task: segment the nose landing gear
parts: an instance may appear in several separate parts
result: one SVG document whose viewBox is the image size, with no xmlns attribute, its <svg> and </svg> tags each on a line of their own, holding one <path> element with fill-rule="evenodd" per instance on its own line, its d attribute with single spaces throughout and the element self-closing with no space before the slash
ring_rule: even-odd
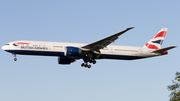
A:
<svg viewBox="0 0 180 101">
<path fill-rule="evenodd" d="M 14 53 L 11 54 L 14 56 L 14 61 L 17 61 L 16 54 Z"/>
<path fill-rule="evenodd" d="M 14 61 L 17 61 L 17 58 L 14 58 Z"/>
</svg>

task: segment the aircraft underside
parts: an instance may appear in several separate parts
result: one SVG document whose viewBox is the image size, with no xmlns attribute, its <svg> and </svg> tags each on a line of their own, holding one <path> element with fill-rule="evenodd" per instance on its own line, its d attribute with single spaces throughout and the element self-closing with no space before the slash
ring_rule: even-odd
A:
<svg viewBox="0 0 180 101">
<path fill-rule="evenodd" d="M 14 57 L 15 62 L 17 60 L 16 55 L 16 54 L 23 55 L 32 55 L 47 56 L 57 56 L 63 58 L 68 58 L 72 60 L 73 63 L 76 59 L 83 59 L 84 61 L 85 62 L 80 65 L 83 66 L 90 68 L 92 66 L 87 64 L 89 63 L 87 62 L 95 64 L 96 63 L 96 59 L 111 59 L 126 60 L 131 60 L 144 58 L 146 57 L 135 56 L 125 55 L 121 55 L 111 54 L 113 55 L 107 54 L 102 54 L 97 58 L 94 56 L 90 54 L 81 55 L 75 56 L 71 56 L 65 57 L 64 52 L 60 52 L 44 51 L 38 51 L 22 50 L 6 50 L 6 51 L 11 53 L 13 54 L 15 58 Z M 66 63 L 62 63 L 62 64 L 66 64 Z M 67 64 L 71 64 L 69 63 L 67 63 Z M 90 55 L 92 56 L 89 56 Z"/>
</svg>

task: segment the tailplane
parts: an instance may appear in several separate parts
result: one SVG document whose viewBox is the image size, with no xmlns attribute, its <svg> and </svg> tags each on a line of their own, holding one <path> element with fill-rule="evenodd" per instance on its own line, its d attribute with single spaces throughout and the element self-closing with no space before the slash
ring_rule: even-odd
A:
<svg viewBox="0 0 180 101">
<path fill-rule="evenodd" d="M 160 54 L 165 55 L 169 53 L 166 51 L 177 47 L 178 46 L 171 46 L 169 47 L 168 47 L 156 50 L 151 52 L 152 53 L 162 53 Z"/>
<path fill-rule="evenodd" d="M 163 42 L 165 36 L 168 28 L 163 28 L 151 39 L 150 40 L 150 41 L 143 46 L 143 47 L 151 49 L 156 49 L 156 50 L 160 49 Z"/>
</svg>

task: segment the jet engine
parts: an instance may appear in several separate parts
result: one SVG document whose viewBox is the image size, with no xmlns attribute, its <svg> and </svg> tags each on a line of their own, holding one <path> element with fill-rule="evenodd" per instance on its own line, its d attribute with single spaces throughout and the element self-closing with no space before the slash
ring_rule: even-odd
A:
<svg viewBox="0 0 180 101">
<path fill-rule="evenodd" d="M 69 64 L 75 61 L 74 59 L 63 57 L 58 57 L 58 63 L 61 64 Z"/>
<path fill-rule="evenodd" d="M 82 53 L 82 50 L 76 47 L 68 46 L 66 48 L 66 56 L 77 56 Z"/>
</svg>

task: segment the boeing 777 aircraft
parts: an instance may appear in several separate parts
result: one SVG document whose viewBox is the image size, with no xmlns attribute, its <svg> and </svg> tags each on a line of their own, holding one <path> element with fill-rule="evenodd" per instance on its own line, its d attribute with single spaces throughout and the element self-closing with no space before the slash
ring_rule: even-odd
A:
<svg viewBox="0 0 180 101">
<path fill-rule="evenodd" d="M 121 46 L 113 45 L 108 45 L 110 44 L 116 40 L 120 35 L 135 27 L 130 27 L 132 28 L 127 28 L 127 29 L 115 34 L 105 38 L 89 44 L 71 43 L 55 42 L 35 41 L 18 41 L 10 42 L 3 46 L 2 49 L 10 53 L 15 56 L 14 61 L 17 61 L 16 54 L 27 55 L 32 55 L 53 56 L 57 56 L 58 58 L 58 63 L 61 64 L 70 64 L 74 62 L 79 59 L 83 59 L 84 61 L 85 62 L 80 65 L 86 67 L 91 68 L 91 65 L 87 62 L 95 64 L 96 63 L 96 59 L 111 59 L 128 60 L 132 60 L 146 58 L 152 57 L 165 55 L 169 52 L 166 51 L 169 50 L 176 47 L 177 46 L 173 46 L 165 48 L 160 49 L 165 36 L 167 31 L 167 28 L 163 28 L 148 42 L 142 47 Z"/>
</svg>

